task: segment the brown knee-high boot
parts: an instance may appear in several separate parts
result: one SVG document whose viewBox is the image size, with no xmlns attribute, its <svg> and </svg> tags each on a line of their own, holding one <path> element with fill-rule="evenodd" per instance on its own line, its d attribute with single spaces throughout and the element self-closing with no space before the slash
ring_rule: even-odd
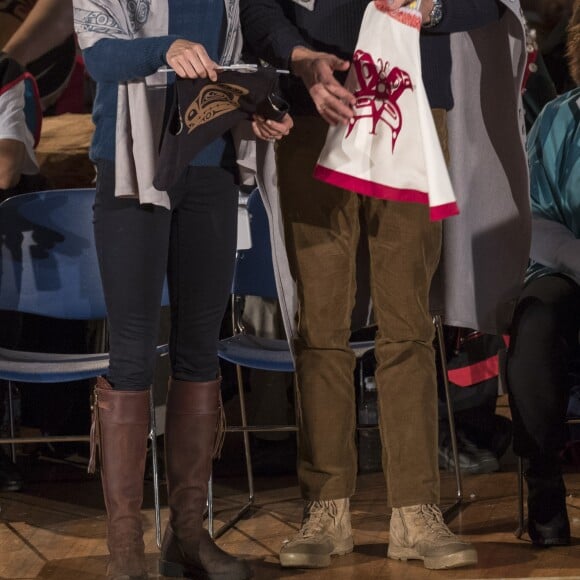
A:
<svg viewBox="0 0 580 580">
<path fill-rule="evenodd" d="M 189 577 L 210 580 L 244 580 L 251 577 L 250 569 L 245 562 L 229 555 L 217 547 L 203 526 L 203 519 L 214 452 L 223 434 L 221 417 L 220 380 L 201 382 L 182 381 L 171 379 L 167 399 L 165 437 L 166 469 L 170 512 L 170 521 L 164 536 L 160 564 L 160 573 L 168 577 Z"/>
<path fill-rule="evenodd" d="M 145 562 L 141 510 L 143 495 L 143 484 L 150 416 L 148 391 L 115 391 L 104 378 L 98 378 L 94 392 L 93 413 L 93 424 L 91 430 L 91 459 L 88 470 L 94 472 L 96 445 L 99 449 L 102 485 L 107 514 L 107 540 L 110 556 L 107 577 L 117 580 L 144 580 L 148 578 Z"/>
</svg>

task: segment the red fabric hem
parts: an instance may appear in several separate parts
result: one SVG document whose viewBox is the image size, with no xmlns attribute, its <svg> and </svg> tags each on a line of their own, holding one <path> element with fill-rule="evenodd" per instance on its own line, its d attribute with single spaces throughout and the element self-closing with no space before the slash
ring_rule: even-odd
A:
<svg viewBox="0 0 580 580">
<path fill-rule="evenodd" d="M 417 203 L 428 205 L 429 199 L 427 193 L 415 189 L 397 188 L 362 179 L 354 176 L 330 169 L 320 165 L 316 165 L 312 176 L 317 179 L 346 190 L 381 199 L 404 202 Z M 460 213 L 456 203 L 453 202 L 430 208 L 430 220 L 435 221 Z"/>
<path fill-rule="evenodd" d="M 458 206 L 456 202 L 449 202 L 451 203 L 443 204 L 438 206 L 434 206 L 430 208 L 430 221 L 437 221 L 460 214 Z"/>
</svg>

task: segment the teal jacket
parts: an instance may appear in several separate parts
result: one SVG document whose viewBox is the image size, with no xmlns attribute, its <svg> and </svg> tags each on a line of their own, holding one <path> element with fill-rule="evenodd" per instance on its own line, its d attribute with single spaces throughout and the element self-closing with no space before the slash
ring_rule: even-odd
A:
<svg viewBox="0 0 580 580">
<path fill-rule="evenodd" d="M 533 219 L 532 224 L 532 235 L 531 258 L 527 281 L 539 276 L 557 272 L 567 275 L 580 283 L 580 86 L 559 96 L 545 106 L 529 132 L 527 144 L 530 173 L 530 190 Z"/>
</svg>

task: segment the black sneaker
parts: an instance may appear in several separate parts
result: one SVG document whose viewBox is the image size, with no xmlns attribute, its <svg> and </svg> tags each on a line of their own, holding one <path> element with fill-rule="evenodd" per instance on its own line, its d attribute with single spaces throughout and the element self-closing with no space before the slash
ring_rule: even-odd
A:
<svg viewBox="0 0 580 580">
<path fill-rule="evenodd" d="M 457 435 L 457 439 L 459 466 L 461 471 L 468 474 L 482 474 L 495 472 L 499 470 L 499 462 L 495 454 L 488 450 L 479 448 L 472 442 L 468 440 L 462 432 L 458 430 Z M 455 467 L 455 463 L 452 450 L 450 435 L 441 436 L 438 453 L 440 470 L 454 471 Z"/>
</svg>

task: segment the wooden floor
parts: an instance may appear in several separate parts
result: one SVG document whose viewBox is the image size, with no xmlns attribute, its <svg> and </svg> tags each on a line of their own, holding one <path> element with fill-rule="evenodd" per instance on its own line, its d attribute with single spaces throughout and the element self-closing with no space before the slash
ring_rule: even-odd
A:
<svg viewBox="0 0 580 580">
<path fill-rule="evenodd" d="M 475 542 L 479 555 L 478 567 L 447 571 L 426 571 L 420 562 L 404 563 L 385 558 L 388 539 L 388 510 L 386 505 L 382 475 L 377 473 L 360 476 L 357 493 L 352 502 L 352 519 L 356 545 L 353 554 L 333 559 L 332 567 L 324 570 L 283 570 L 278 566 L 277 553 L 282 541 L 298 529 L 301 512 L 299 493 L 294 476 L 257 478 L 256 508 L 250 516 L 220 538 L 219 543 L 223 548 L 250 561 L 257 579 L 296 578 L 307 580 L 373 579 L 380 578 L 417 580 L 443 578 L 580 578 L 580 473 L 567 474 L 568 503 L 574 541 L 571 547 L 536 551 L 529 543 L 515 538 L 516 516 L 516 477 L 513 469 L 504 467 L 501 473 L 464 477 L 465 500 L 459 514 L 452 520 L 450 527 Z M 104 513 L 98 480 L 82 476 L 66 478 L 54 476 L 63 469 L 57 464 L 49 467 L 47 480 L 28 484 L 24 492 L 0 494 L 0 578 L 13 580 L 37 578 L 65 580 L 87 580 L 104 577 L 106 562 Z M 237 476 L 216 481 L 216 506 L 219 518 L 223 519 L 244 501 L 243 480 Z M 148 561 L 152 578 L 161 578 L 156 572 L 157 549 L 155 543 L 150 484 L 146 484 L 147 501 L 143 514 L 145 524 Z M 454 495 L 454 481 L 450 474 L 442 473 L 443 498 L 449 500 Z M 168 517 L 164 508 L 163 521 Z"/>
</svg>

